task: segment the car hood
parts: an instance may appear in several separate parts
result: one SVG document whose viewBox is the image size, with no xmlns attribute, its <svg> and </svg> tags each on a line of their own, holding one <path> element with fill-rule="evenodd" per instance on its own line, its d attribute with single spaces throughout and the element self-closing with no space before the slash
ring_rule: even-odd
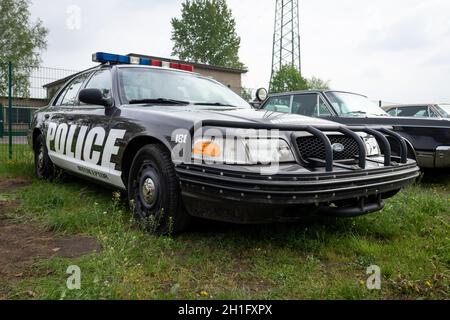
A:
<svg viewBox="0 0 450 320">
<path fill-rule="evenodd" d="M 121 107 L 128 111 L 141 113 L 143 117 L 164 116 L 174 118 L 178 120 L 184 120 L 193 123 L 209 121 L 219 122 L 223 122 L 225 127 L 227 123 L 239 123 L 264 125 L 277 126 L 302 126 L 306 125 L 317 126 L 336 126 L 335 122 L 316 118 L 312 118 L 299 115 L 285 114 L 276 112 L 243 108 L 237 108 L 210 106 L 139 106 L 133 105 Z"/>
<path fill-rule="evenodd" d="M 350 125 L 382 125 L 396 127 L 400 127 L 404 126 L 409 127 L 427 127 L 446 128 L 450 129 L 450 122 L 446 119 L 434 118 L 424 118 L 402 117 L 376 116 L 368 116 L 366 117 L 344 117 L 336 118 L 336 121 Z"/>
</svg>

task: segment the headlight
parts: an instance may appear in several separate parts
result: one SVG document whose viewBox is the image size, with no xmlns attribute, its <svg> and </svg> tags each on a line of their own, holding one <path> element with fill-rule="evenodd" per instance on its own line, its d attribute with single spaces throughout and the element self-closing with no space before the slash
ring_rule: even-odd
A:
<svg viewBox="0 0 450 320">
<path fill-rule="evenodd" d="M 194 141 L 192 153 L 193 159 L 211 163 L 238 164 L 244 165 L 265 164 L 269 164 L 296 161 L 288 144 L 285 140 L 277 138 L 276 139 L 236 138 L 209 137 L 207 138 L 200 138 Z"/>
<path fill-rule="evenodd" d="M 361 136 L 364 142 L 366 148 L 366 152 L 367 156 L 380 156 L 381 154 L 381 150 L 377 141 L 375 137 L 372 136 L 367 134 L 366 134 L 361 135 Z"/>
</svg>

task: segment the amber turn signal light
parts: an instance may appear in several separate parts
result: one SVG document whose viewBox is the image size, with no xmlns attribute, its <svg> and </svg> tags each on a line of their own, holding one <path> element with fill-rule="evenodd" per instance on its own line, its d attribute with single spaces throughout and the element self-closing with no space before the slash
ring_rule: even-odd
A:
<svg viewBox="0 0 450 320">
<path fill-rule="evenodd" d="M 210 157 L 219 157 L 220 155 L 220 149 L 219 145 L 210 141 L 202 141 L 195 143 L 195 144 L 193 148 L 193 154 L 195 154 Z"/>
</svg>

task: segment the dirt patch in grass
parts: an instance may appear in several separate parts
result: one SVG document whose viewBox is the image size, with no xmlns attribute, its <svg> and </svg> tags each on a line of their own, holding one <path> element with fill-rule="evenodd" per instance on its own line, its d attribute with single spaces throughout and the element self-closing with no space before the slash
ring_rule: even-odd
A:
<svg viewBox="0 0 450 320">
<path fill-rule="evenodd" d="M 17 210 L 18 206 L 19 206 L 19 202 L 15 200 L 11 200 L 1 201 L 0 199 L 0 227 L 7 223 L 6 220 L 6 214 L 11 213 Z"/>
<path fill-rule="evenodd" d="M 0 299 L 7 297 L 9 287 L 14 285 L 14 283 L 28 276 L 32 265 L 37 261 L 53 257 L 76 258 L 93 253 L 100 252 L 101 248 L 97 241 L 93 238 L 80 236 L 68 237 L 58 237 L 54 234 L 50 232 L 44 231 L 35 225 L 29 224 L 12 224 L 5 216 L 6 210 L 16 210 L 14 202 L 0 202 L 0 288 Z"/>
<path fill-rule="evenodd" d="M 9 178 L 11 179 L 0 178 L 0 193 L 8 193 L 13 192 L 20 188 L 24 187 L 30 184 L 30 180 L 25 178 Z"/>
<path fill-rule="evenodd" d="M 0 299 L 6 298 L 10 287 L 16 282 L 26 277 L 29 272 L 32 265 L 39 260 L 46 259 L 53 257 L 74 258 L 101 251 L 101 247 L 94 238 L 81 236 L 64 237 L 60 237 L 50 232 L 42 230 L 39 226 L 32 224 L 16 224 L 8 219 L 8 214 L 19 211 L 20 203 L 15 200 L 0 201 Z M 0 180 L 0 193 L 5 192 L 13 192 L 18 188 L 26 185 L 28 181 L 20 179 Z"/>
</svg>

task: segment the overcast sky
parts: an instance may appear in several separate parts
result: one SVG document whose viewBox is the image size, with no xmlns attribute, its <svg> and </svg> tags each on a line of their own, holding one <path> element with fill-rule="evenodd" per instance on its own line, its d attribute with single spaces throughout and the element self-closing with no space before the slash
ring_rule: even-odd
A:
<svg viewBox="0 0 450 320">
<path fill-rule="evenodd" d="M 333 89 L 363 93 L 375 100 L 379 99 L 390 102 L 450 102 L 450 1 L 446 0 L 300 0 L 300 19 L 303 74 L 308 77 L 313 75 L 330 81 Z M 126 54 L 132 52 L 166 57 L 170 57 L 172 48 L 170 19 L 175 16 L 179 16 L 182 0 L 96 0 L 34 0 L 30 10 L 34 18 L 40 17 L 50 31 L 47 51 L 43 54 L 44 66 L 79 70 L 92 66 L 91 53 L 98 51 Z M 240 58 L 250 71 L 244 78 L 244 86 L 252 88 L 267 87 L 270 78 L 275 0 L 227 0 L 237 21 L 237 31 L 241 38 Z M 81 11 L 79 28 L 75 16 L 78 7 Z"/>
</svg>

